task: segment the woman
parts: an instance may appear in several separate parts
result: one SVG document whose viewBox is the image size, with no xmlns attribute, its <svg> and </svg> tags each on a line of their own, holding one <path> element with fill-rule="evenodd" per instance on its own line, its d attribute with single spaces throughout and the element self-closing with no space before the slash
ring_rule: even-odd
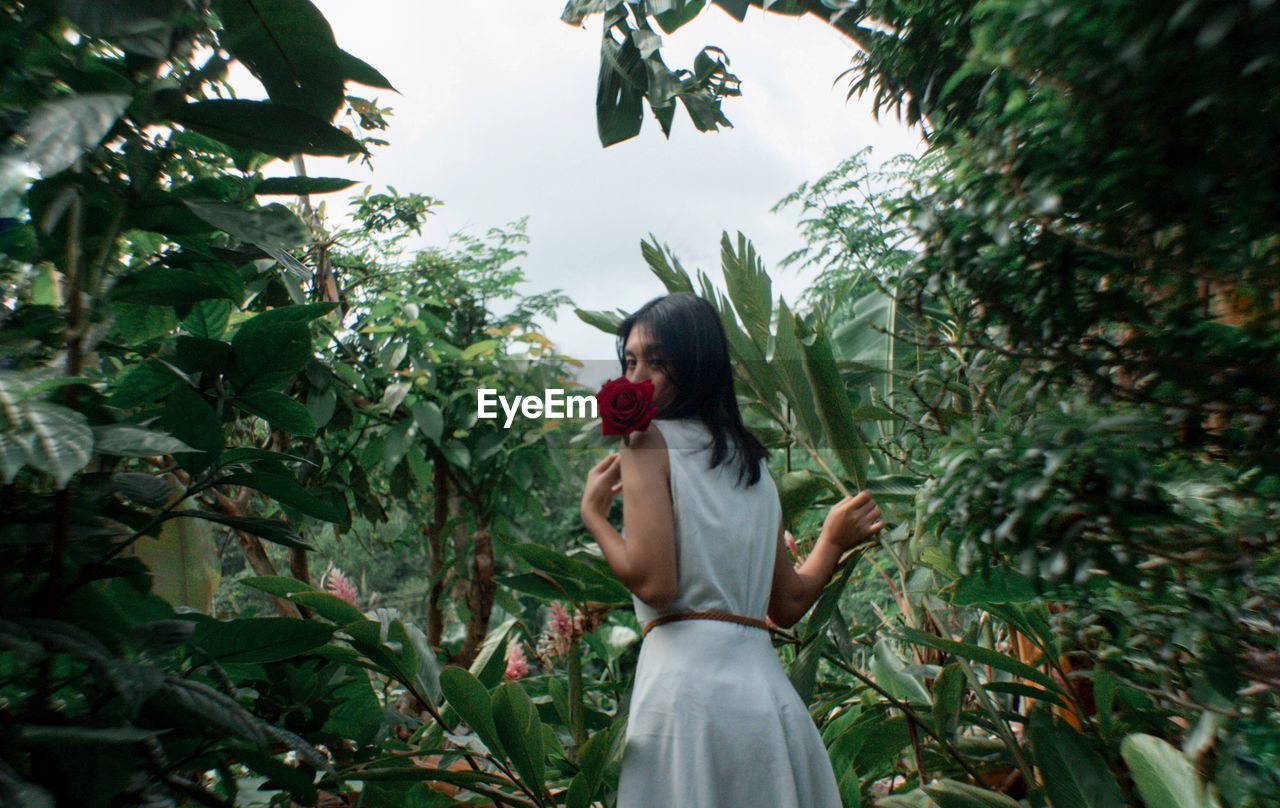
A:
<svg viewBox="0 0 1280 808">
<path fill-rule="evenodd" d="M 727 342 L 717 314 L 708 302 L 689 293 L 655 298 L 618 326 L 618 356 L 630 381 L 652 380 L 658 414 L 647 430 L 630 435 L 630 445 L 604 459 L 589 472 L 582 499 L 581 515 L 617 577 L 631 590 L 636 613 L 645 629 L 631 698 L 617 804 L 621 808 L 720 808 L 726 806 L 769 806 L 773 808 L 839 808 L 841 802 L 831 764 L 815 724 L 781 667 L 763 620 L 767 615 L 777 626 L 790 627 L 807 612 L 835 570 L 839 556 L 885 527 L 879 509 L 865 491 L 832 507 L 813 552 L 797 570 L 788 562 L 777 490 L 766 466 L 767 449 L 744 427 L 734 393 Z M 608 521 L 609 504 L 619 489 L 623 492 L 624 528 L 621 536 Z"/>
</svg>

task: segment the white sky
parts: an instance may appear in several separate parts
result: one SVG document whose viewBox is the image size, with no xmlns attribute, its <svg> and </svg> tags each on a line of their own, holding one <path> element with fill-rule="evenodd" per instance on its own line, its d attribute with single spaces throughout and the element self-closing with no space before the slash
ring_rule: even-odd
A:
<svg viewBox="0 0 1280 808">
<path fill-rule="evenodd" d="M 743 97 L 726 100 L 724 110 L 736 128 L 700 134 L 680 107 L 668 141 L 648 111 L 640 136 L 604 150 L 597 139 L 594 110 L 600 35 L 599 14 L 577 29 L 559 21 L 563 1 L 503 0 L 482 3 L 427 0 L 314 0 L 332 25 L 339 45 L 379 69 L 401 94 L 353 86 L 348 89 L 394 109 L 385 147 L 375 152 L 373 172 L 339 159 L 307 158 L 312 176 L 344 176 L 382 188 L 429 194 L 445 202 L 424 228 L 424 244 L 443 244 L 457 231 L 475 234 L 529 215 L 528 257 L 523 260 L 527 294 L 559 287 L 582 309 L 634 309 L 665 290 L 640 258 L 639 242 L 651 232 L 671 247 L 691 274 L 700 267 L 723 289 L 718 250 L 722 231 L 746 233 L 774 276 L 774 293 L 795 301 L 809 277 L 777 269 L 777 261 L 802 244 L 795 229 L 797 208 L 771 214 L 769 208 L 804 181 L 815 179 L 861 147 L 874 146 L 873 163 L 922 148 L 918 134 L 889 118 L 875 122 L 867 100 L 846 101 L 847 82 L 835 78 L 849 66 L 852 46 L 818 19 L 766 15 L 754 7 L 741 25 L 715 6 L 663 41 L 665 62 L 672 68 L 691 67 L 695 53 L 708 43 L 725 49 L 742 84 Z M 568 306 L 543 331 L 564 352 L 582 359 L 614 359 L 612 339 L 580 321 Z M 325 196 L 331 214 L 346 210 L 341 193 Z"/>
</svg>

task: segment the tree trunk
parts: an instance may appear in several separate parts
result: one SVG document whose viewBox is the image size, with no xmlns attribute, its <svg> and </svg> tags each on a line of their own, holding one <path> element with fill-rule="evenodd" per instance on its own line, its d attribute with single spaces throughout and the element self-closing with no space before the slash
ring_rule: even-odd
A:
<svg viewBox="0 0 1280 808">
<path fill-rule="evenodd" d="M 431 577 L 432 582 L 427 605 L 427 633 L 429 645 L 440 647 L 443 631 L 443 616 L 440 603 L 444 593 L 444 582 L 443 578 L 445 545 L 443 539 L 443 531 L 449 515 L 449 487 L 446 459 L 437 456 L 433 466 L 433 519 L 426 531 L 429 549 Z"/>
<path fill-rule="evenodd" d="M 486 525 L 480 520 L 474 537 L 472 574 L 466 596 L 470 615 L 463 645 L 457 657 L 457 663 L 468 666 L 473 662 L 487 634 L 496 588 L 494 580 L 494 562 L 492 540 Z"/>
</svg>

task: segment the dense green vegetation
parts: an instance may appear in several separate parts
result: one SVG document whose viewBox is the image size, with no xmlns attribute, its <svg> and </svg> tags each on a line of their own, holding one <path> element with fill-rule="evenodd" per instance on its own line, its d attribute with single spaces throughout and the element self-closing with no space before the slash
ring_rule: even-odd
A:
<svg viewBox="0 0 1280 808">
<path fill-rule="evenodd" d="M 539 332 L 568 296 L 521 293 L 522 222 L 426 251 L 409 246 L 438 201 L 425 194 L 365 191 L 332 216 L 312 198 L 349 190 L 350 180 L 305 175 L 307 154 L 369 159 L 385 127 L 384 112 L 358 88 L 390 89 L 378 70 L 343 50 L 310 0 L 2 2 L 0 104 L 6 119 L 0 218 L 0 536 L 6 551 L 0 605 L 0 796 L 13 805 L 606 805 L 616 782 L 638 630 L 629 599 L 577 521 L 578 493 L 598 440 L 590 423 L 477 422 L 473 394 L 480 385 L 524 392 L 570 386 L 574 364 Z M 1280 489 L 1280 360 L 1278 12 L 1267 2 L 1104 3 L 1057 0 L 826 3 L 783 0 L 770 12 L 818 15 L 860 45 L 849 88 L 926 131 L 927 156 L 872 168 L 861 152 L 779 203 L 799 215 L 806 247 L 786 260 L 821 268 L 803 301 L 782 301 L 746 235 L 723 236 L 721 287 L 654 241 L 639 256 L 667 289 L 696 292 L 715 304 L 731 341 L 745 416 L 774 454 L 785 519 L 803 556 L 832 501 L 868 487 L 894 526 L 842 568 L 804 622 L 772 634 L 780 657 L 822 731 L 848 806 L 1264 806 L 1280 800 L 1280 577 L 1276 539 Z M 647 106 L 669 132 L 678 100 L 701 131 L 729 124 L 720 104 L 740 93 L 725 53 L 706 48 L 688 72 L 665 67 L 656 31 L 672 33 L 703 10 L 702 0 L 621 4 L 570 2 L 567 21 L 603 12 L 598 128 L 605 146 L 637 134 Z M 236 60 L 261 79 L 266 99 L 234 99 L 225 77 Z M 577 311 L 608 332 L 624 312 Z M 277 159 L 293 166 L 291 178 L 263 173 Z M 747 2 L 716 2 L 742 19 Z"/>
</svg>

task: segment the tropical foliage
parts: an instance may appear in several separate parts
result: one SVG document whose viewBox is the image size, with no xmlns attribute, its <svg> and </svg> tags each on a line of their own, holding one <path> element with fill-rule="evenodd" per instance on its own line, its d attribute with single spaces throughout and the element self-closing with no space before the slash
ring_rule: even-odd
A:
<svg viewBox="0 0 1280 808">
<path fill-rule="evenodd" d="M 569 297 L 522 291 L 523 221 L 425 249 L 419 235 L 439 199 L 306 174 L 307 155 L 373 160 L 390 112 L 376 96 L 393 89 L 376 69 L 345 50 L 311 0 L 45 0 L 2 3 L 0 102 L 7 122 L 0 159 L 0 532 L 6 552 L 0 596 L 0 795 L 6 805 L 608 805 L 616 788 L 639 634 L 630 599 L 577 522 L 578 493 L 599 441 L 589 422 L 477 421 L 474 390 L 572 388 L 576 365 L 540 332 Z M 1276 161 L 1277 14 L 1268 3 L 941 2 L 716 2 L 741 20 L 750 6 L 819 17 L 859 44 L 849 87 L 926 131 L 930 153 L 872 168 L 864 151 L 781 200 L 778 212 L 797 212 L 805 247 L 783 262 L 818 270 L 804 298 L 785 302 L 746 235 L 723 235 L 721 285 L 651 238 L 639 256 L 666 287 L 711 300 L 730 338 L 744 414 L 769 447 L 797 557 L 809 549 L 830 502 L 869 488 L 893 520 L 878 544 L 855 550 L 803 622 L 772 634 L 780 657 L 821 730 L 848 806 L 1262 806 L 1280 800 L 1277 401 Z M 687 72 L 664 66 L 658 31 L 673 33 L 705 8 L 700 0 L 619 4 L 592 0 L 565 8 L 574 24 L 600 11 L 603 39 L 597 122 L 605 146 L 636 134 L 647 106 L 669 132 L 678 100 L 700 131 L 729 125 L 720 103 L 740 93 L 726 53 L 707 47 Z M 260 80 L 265 98 L 237 98 L 226 77 L 236 62 Z M 578 311 L 608 332 L 626 311 Z"/>
</svg>

